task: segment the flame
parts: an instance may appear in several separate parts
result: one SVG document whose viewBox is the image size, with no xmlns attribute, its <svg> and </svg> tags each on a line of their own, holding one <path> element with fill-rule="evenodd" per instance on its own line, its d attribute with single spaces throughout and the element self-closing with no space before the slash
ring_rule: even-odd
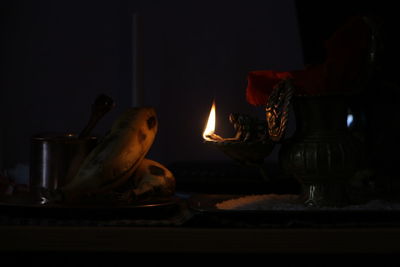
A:
<svg viewBox="0 0 400 267">
<path fill-rule="evenodd" d="M 216 119 L 216 110 L 215 99 L 212 104 L 212 105 L 207 123 L 207 124 L 203 133 L 203 138 L 206 140 L 212 140 L 209 136 L 213 135 L 215 131 Z"/>
</svg>

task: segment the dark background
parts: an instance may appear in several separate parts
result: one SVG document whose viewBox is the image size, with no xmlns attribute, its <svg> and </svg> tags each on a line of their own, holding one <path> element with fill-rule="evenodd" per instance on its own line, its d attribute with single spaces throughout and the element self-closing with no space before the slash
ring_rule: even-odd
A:
<svg viewBox="0 0 400 267">
<path fill-rule="evenodd" d="M 362 2 L 342 3 L 323 1 L 300 1 L 296 8 L 294 0 L 272 1 L 185 1 L 181 0 L 165 1 L 63 1 L 38 1 L 18 0 L 1 2 L 1 14 L 0 155 L 0 168 L 11 168 L 19 163 L 29 164 L 29 139 L 32 134 L 47 131 L 66 131 L 79 132 L 84 126 L 89 117 L 91 103 L 100 92 L 114 97 L 117 107 L 101 121 L 94 132 L 102 136 L 111 125 L 114 119 L 126 108 L 137 105 L 151 105 L 157 109 L 160 122 L 159 133 L 149 155 L 153 159 L 165 164 L 185 160 L 222 160 L 227 159 L 220 152 L 203 144 L 201 136 L 213 98 L 217 103 L 217 132 L 224 136 L 233 134 L 227 120 L 229 112 L 243 112 L 263 117 L 263 108 L 251 106 L 245 102 L 246 73 L 252 70 L 288 70 L 301 69 L 306 64 L 320 61 L 323 57 L 320 40 L 326 37 L 346 15 L 356 13 L 367 13 L 385 18 L 385 33 L 386 55 L 383 66 L 385 78 L 397 83 L 398 42 L 394 41 L 397 33 L 397 24 L 393 8 L 385 3 L 366 4 Z M 397 143 L 397 103 L 398 95 L 396 86 L 383 92 L 380 88 L 368 92 L 363 99 L 363 107 L 372 114 L 369 132 L 379 131 L 381 146 Z M 269 160 L 276 160 L 276 150 Z M 386 130 L 382 133 L 382 124 Z"/>
<path fill-rule="evenodd" d="M 2 9 L 2 38 L 1 61 L 2 65 L 1 102 L 1 156 L 4 167 L 9 168 L 18 163 L 29 163 L 29 139 L 32 134 L 45 131 L 80 131 L 88 119 L 92 102 L 98 93 L 106 93 L 115 99 L 117 107 L 100 122 L 95 132 L 101 135 L 105 133 L 117 115 L 128 107 L 136 105 L 151 105 L 157 109 L 160 121 L 159 133 L 149 156 L 166 164 L 178 160 L 224 159 L 220 152 L 203 145 L 201 135 L 214 97 L 217 102 L 219 124 L 217 132 L 228 135 L 232 133 L 226 116 L 233 111 L 250 112 L 262 116 L 262 110 L 251 107 L 245 100 L 246 75 L 249 70 L 301 68 L 302 62 L 293 1 L 157 1 L 36 1 L 18 0 L 9 2 Z M 140 79 L 139 94 L 135 94 L 136 79 Z M 135 49 L 139 49 L 140 58 L 135 59 Z M 135 13 L 138 19 L 135 24 Z"/>
</svg>

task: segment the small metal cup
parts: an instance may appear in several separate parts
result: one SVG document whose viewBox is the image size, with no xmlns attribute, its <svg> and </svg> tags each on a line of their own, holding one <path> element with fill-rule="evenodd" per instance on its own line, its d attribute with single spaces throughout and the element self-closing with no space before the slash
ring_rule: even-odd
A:
<svg viewBox="0 0 400 267">
<path fill-rule="evenodd" d="M 45 204 L 50 201 L 43 193 L 43 191 L 52 192 L 66 185 L 76 174 L 81 164 L 97 143 L 97 138 L 93 136 L 79 139 L 77 134 L 67 133 L 46 133 L 32 136 L 31 141 L 30 172 L 30 188 L 36 203 Z"/>
</svg>

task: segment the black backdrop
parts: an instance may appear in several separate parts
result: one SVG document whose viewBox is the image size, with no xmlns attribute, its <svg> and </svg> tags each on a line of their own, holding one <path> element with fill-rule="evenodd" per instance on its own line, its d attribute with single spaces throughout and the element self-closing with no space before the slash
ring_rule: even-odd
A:
<svg viewBox="0 0 400 267">
<path fill-rule="evenodd" d="M 138 103 L 155 106 L 160 118 L 160 130 L 149 157 L 166 164 L 180 160 L 226 159 L 219 152 L 202 144 L 201 136 L 213 97 L 217 100 L 218 132 L 225 136 L 232 133 L 226 118 L 231 111 L 244 112 L 262 116 L 262 109 L 249 106 L 245 100 L 246 75 L 248 71 L 264 69 L 285 70 L 299 69 L 310 60 L 318 59 L 318 37 L 330 28 L 325 26 L 349 13 L 367 13 L 380 16 L 384 19 L 383 36 L 385 47 L 381 74 L 384 80 L 395 84 L 382 89 L 378 85 L 368 91 L 364 97 L 362 107 L 371 118 L 368 127 L 372 139 L 379 147 L 377 155 L 390 165 L 396 164 L 396 158 L 388 155 L 398 151 L 398 64 L 397 19 L 394 7 L 381 1 L 366 5 L 363 1 L 342 3 L 323 1 L 299 1 L 296 9 L 295 1 L 290 0 L 278 1 L 130 1 L 126 0 L 80 1 L 39 1 L 15 0 L 1 3 L 1 14 L 0 161 L 3 168 L 9 168 L 18 163 L 28 164 L 29 158 L 29 137 L 35 133 L 45 131 L 79 131 L 87 121 L 91 104 L 98 93 L 107 93 L 117 101 L 117 108 L 100 121 L 95 133 L 104 134 L 118 114 L 128 107 Z M 141 99 L 136 99 L 135 85 L 139 85 Z M 139 24 L 134 24 L 134 14 L 138 14 Z M 276 152 L 270 159 L 276 160 Z M 141 55 L 135 58 L 135 51 Z"/>
</svg>

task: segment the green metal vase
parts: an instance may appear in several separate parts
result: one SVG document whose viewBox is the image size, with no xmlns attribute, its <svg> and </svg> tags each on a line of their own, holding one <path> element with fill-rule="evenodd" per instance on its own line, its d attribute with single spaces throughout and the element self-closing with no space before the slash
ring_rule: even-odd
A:
<svg viewBox="0 0 400 267">
<path fill-rule="evenodd" d="M 327 96 L 298 96 L 293 98 L 293 105 L 296 121 L 296 130 L 293 136 L 284 141 L 281 147 L 279 158 L 281 166 L 285 172 L 294 176 L 303 186 L 302 200 L 306 206 L 314 207 L 335 206 L 339 207 L 349 204 L 349 197 L 347 187 L 350 180 L 363 164 L 364 156 L 363 148 L 359 140 L 352 135 L 347 126 L 348 105 L 346 96 L 341 95 L 331 95 Z"/>
</svg>

